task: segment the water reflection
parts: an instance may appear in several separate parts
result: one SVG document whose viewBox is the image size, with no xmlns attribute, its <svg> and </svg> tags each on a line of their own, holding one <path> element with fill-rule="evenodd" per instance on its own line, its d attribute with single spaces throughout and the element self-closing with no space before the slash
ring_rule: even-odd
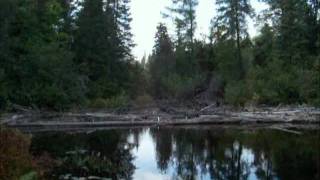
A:
<svg viewBox="0 0 320 180">
<path fill-rule="evenodd" d="M 51 134 L 52 133 L 35 135 L 32 141 L 31 150 L 35 156 L 40 155 L 45 152 L 50 154 L 53 158 L 58 159 L 60 163 L 52 171 L 47 173 L 46 179 L 65 179 L 86 178 L 97 179 L 101 178 L 124 179 L 132 179 L 135 167 L 132 162 L 134 158 L 131 152 L 132 146 L 127 143 L 128 131 L 112 130 L 107 131 L 99 131 L 89 134 L 63 134 L 59 133 Z"/>
<path fill-rule="evenodd" d="M 151 128 L 149 129 L 136 129 L 99 131 L 89 134 L 63 134 L 59 133 L 35 135 L 32 141 L 32 152 L 36 155 L 45 152 L 60 160 L 60 164 L 47 175 L 54 179 L 56 178 L 84 177 L 95 176 L 116 179 L 122 178 L 127 179 L 219 179 L 237 180 L 244 179 L 309 179 L 319 179 L 319 158 L 320 149 L 319 132 L 305 132 L 302 136 L 275 131 L 267 130 L 246 131 L 217 128 L 204 129 L 200 128 L 187 129 L 183 128 Z"/>
</svg>

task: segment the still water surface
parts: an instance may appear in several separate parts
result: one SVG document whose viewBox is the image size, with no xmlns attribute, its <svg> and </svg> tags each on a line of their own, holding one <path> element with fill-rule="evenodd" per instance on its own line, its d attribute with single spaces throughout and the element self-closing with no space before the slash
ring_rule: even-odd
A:
<svg viewBox="0 0 320 180">
<path fill-rule="evenodd" d="M 258 130 L 244 130 L 228 129 L 216 127 L 210 128 L 156 128 L 136 129 L 102 130 L 89 133 L 43 133 L 34 135 L 31 148 L 34 155 L 49 154 L 52 158 L 60 160 L 59 166 L 55 167 L 48 175 L 48 179 L 71 179 L 75 177 L 105 177 L 115 179 L 159 180 L 174 179 L 247 179 L 251 180 L 262 179 L 314 180 L 319 179 L 320 171 L 319 131 L 306 131 L 299 135 L 273 130 L 262 129 Z"/>
</svg>

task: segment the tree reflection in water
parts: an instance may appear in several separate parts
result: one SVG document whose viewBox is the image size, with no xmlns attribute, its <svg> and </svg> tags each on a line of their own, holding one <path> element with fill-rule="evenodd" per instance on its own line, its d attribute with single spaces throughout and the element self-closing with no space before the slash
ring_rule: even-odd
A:
<svg viewBox="0 0 320 180">
<path fill-rule="evenodd" d="M 314 180 L 319 179 L 319 152 L 319 132 L 307 131 L 300 135 L 290 134 L 272 130 L 235 130 L 216 127 L 210 128 L 173 128 L 157 127 L 148 129 L 132 129 L 99 131 L 89 134 L 82 133 L 78 134 L 67 134 L 59 133 L 34 135 L 31 150 L 35 156 L 47 151 L 53 157 L 61 160 L 61 164 L 48 174 L 54 179 L 59 176 L 70 174 L 76 177 L 96 176 L 117 179 L 121 178 L 126 179 L 149 179 L 155 177 L 162 179 L 216 179 L 229 180 L 252 179 L 289 179 L 297 180 L 303 179 Z"/>
<path fill-rule="evenodd" d="M 208 130 L 194 129 L 186 129 L 152 128 L 150 133 L 154 140 L 155 144 L 157 164 L 161 172 L 166 172 L 167 169 L 174 168 L 174 173 L 170 176 L 174 179 L 180 178 L 185 179 L 226 179 L 230 180 L 251 179 L 319 179 L 319 137 L 317 133 L 313 132 L 307 132 L 302 136 L 289 134 L 281 132 L 268 130 L 261 130 L 252 132 L 217 129 Z"/>
<path fill-rule="evenodd" d="M 58 179 L 70 179 L 80 177 L 102 177 L 116 179 L 131 179 L 135 168 L 132 162 L 134 158 L 130 152 L 133 147 L 126 141 L 129 131 L 111 130 L 107 131 L 99 131 L 89 134 L 61 134 L 61 133 L 37 135 L 33 139 L 31 148 L 34 154 L 40 154 L 44 152 L 48 152 L 54 157 L 61 160 L 61 164 L 51 171 L 48 174 L 47 178 Z"/>
</svg>

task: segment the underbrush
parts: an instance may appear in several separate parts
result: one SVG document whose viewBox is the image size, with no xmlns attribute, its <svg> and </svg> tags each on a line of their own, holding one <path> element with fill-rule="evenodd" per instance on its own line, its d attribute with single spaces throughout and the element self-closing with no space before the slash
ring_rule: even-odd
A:
<svg viewBox="0 0 320 180">
<path fill-rule="evenodd" d="M 129 103 L 129 97 L 124 93 L 122 93 L 116 96 L 104 99 L 105 98 L 98 98 L 93 100 L 89 103 L 89 107 L 92 108 L 118 108 L 127 106 Z"/>
<path fill-rule="evenodd" d="M 149 95 L 147 94 L 142 95 L 138 96 L 134 101 L 134 104 L 139 107 L 145 107 L 149 105 L 153 102 L 153 98 Z"/>
</svg>

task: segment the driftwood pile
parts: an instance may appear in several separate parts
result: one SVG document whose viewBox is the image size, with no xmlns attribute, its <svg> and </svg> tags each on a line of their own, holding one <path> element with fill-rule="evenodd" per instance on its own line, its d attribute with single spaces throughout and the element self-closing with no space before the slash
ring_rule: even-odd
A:
<svg viewBox="0 0 320 180">
<path fill-rule="evenodd" d="M 241 125 L 264 124 L 289 124 L 298 125 L 304 124 L 316 128 L 320 127 L 320 109 L 312 107 L 282 107 L 248 108 L 237 110 L 231 107 L 217 107 L 213 104 L 208 106 L 199 108 L 194 108 L 179 106 L 169 106 L 163 105 L 140 109 L 139 108 L 127 110 L 126 112 L 110 111 L 94 111 L 90 112 L 86 111 L 74 113 L 74 112 L 63 113 L 43 112 L 26 112 L 15 114 L 11 114 L 3 115 L 0 120 L 0 124 L 4 124 L 10 127 L 26 128 L 49 129 L 91 128 L 125 126 L 136 126 L 155 125 L 159 126 L 196 125 Z M 282 129 L 279 125 L 274 128 Z"/>
</svg>

